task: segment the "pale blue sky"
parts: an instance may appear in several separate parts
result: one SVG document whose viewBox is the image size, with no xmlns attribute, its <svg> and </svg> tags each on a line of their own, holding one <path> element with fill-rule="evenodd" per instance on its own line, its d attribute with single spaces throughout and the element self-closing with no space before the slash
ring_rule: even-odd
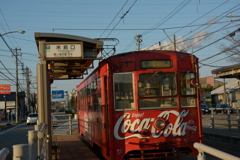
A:
<svg viewBox="0 0 240 160">
<path fill-rule="evenodd" d="M 240 27 L 239 21 L 230 23 L 231 20 L 235 20 L 240 18 L 229 18 L 225 17 L 230 13 L 234 16 L 240 16 L 240 4 L 239 0 L 171 0 L 167 1 L 155 0 L 92 0 L 85 1 L 79 0 L 43 0 L 39 1 L 33 0 L 0 0 L 0 35 L 12 31 L 25 30 L 26 34 L 19 34 L 17 33 L 5 35 L 4 38 L 11 48 L 21 48 L 22 57 L 19 57 L 20 61 L 24 63 L 24 69 L 27 65 L 32 71 L 32 81 L 35 82 L 36 70 L 36 66 L 38 62 L 38 52 L 34 37 L 34 32 L 41 32 L 69 34 L 91 38 L 117 38 L 120 42 L 116 47 L 116 53 L 126 52 L 136 50 L 136 42 L 133 38 L 138 34 L 142 34 L 142 48 L 146 48 L 160 41 L 162 45 L 171 43 L 169 38 L 173 39 L 174 33 L 177 38 L 182 37 L 181 41 L 195 36 L 193 35 L 204 35 L 210 33 L 215 32 L 201 41 L 197 38 L 194 45 L 189 45 L 191 41 L 185 41 L 186 44 L 179 44 L 179 48 L 187 50 L 189 52 L 198 51 L 194 53 L 200 60 L 211 56 L 220 52 L 219 47 L 224 40 L 202 49 L 201 48 L 219 39 Z M 11 74 L 15 75 L 15 60 L 1 38 L 0 40 L 0 71 L 11 79 L 16 80 Z M 70 92 L 82 80 L 55 81 L 52 85 L 53 90 L 66 90 Z M 213 63 L 212 62 L 227 56 L 223 54 L 201 63 L 217 66 L 225 66 L 233 64 L 223 60 Z M 200 64 L 200 77 L 212 76 L 211 71 L 217 67 L 208 67 Z M 0 73 L 0 84 L 11 84 L 11 90 L 15 92 L 15 87 L 12 82 L 3 80 L 4 75 Z M 23 79 L 21 66 L 19 66 L 19 79 Z M 25 80 L 20 80 L 21 85 L 25 88 Z M 9 69 L 9 73 L 4 69 L 3 65 Z M 205 25 L 210 22 L 213 25 Z M 37 92 L 32 89 L 31 92 Z M 107 28 L 111 30 L 103 30 Z"/>
</svg>

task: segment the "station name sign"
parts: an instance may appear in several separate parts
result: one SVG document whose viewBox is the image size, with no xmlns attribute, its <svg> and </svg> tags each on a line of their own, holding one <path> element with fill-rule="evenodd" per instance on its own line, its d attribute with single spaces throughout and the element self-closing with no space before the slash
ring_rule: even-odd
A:
<svg viewBox="0 0 240 160">
<path fill-rule="evenodd" d="M 82 42 L 63 42 L 65 43 L 59 42 L 54 43 L 50 42 L 45 42 L 47 43 L 44 43 L 45 58 L 83 58 L 83 46 Z"/>
</svg>

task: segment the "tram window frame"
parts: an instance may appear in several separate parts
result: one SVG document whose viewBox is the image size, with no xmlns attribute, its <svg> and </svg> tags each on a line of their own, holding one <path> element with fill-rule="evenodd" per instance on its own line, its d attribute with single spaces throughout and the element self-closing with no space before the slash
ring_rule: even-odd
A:
<svg viewBox="0 0 240 160">
<path fill-rule="evenodd" d="M 114 107 L 115 111 L 131 110 L 135 110 L 134 95 L 134 74 L 131 72 L 125 72 L 123 73 L 114 73 L 112 79 L 113 77 L 113 84 L 114 96 L 113 94 L 114 100 Z M 127 75 L 130 77 L 125 77 Z M 123 76 L 123 77 L 120 76 L 124 75 Z M 129 78 L 131 79 L 128 79 Z M 119 87 L 116 87 L 117 86 Z"/>
<path fill-rule="evenodd" d="M 194 87 L 191 83 L 192 80 L 196 80 L 196 73 L 192 72 L 181 72 L 180 75 L 180 90 L 181 96 L 180 100 L 181 104 L 181 108 L 192 108 L 196 107 L 197 91 L 197 89 L 195 85 Z"/>
</svg>

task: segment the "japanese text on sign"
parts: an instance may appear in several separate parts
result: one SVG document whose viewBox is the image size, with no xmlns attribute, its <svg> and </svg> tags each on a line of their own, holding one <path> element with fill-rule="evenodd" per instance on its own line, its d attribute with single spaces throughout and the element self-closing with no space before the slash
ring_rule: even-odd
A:
<svg viewBox="0 0 240 160">
<path fill-rule="evenodd" d="M 10 84 L 0 84 L 0 94 L 11 94 L 10 88 Z"/>
<path fill-rule="evenodd" d="M 48 58 L 52 58 L 69 57 L 82 57 L 82 45 L 80 44 L 45 44 L 45 56 Z"/>
</svg>

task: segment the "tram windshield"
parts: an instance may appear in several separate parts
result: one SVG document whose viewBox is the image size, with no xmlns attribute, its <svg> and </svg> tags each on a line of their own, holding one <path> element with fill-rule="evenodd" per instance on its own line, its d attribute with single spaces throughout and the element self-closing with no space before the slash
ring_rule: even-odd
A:
<svg viewBox="0 0 240 160">
<path fill-rule="evenodd" d="M 177 99 L 176 97 L 177 93 L 176 80 L 176 74 L 171 72 L 168 73 L 164 72 L 155 72 L 153 73 L 144 73 L 139 75 L 138 88 L 139 104 L 139 108 L 142 109 L 147 109 L 163 107 L 164 108 L 177 108 Z"/>
</svg>

